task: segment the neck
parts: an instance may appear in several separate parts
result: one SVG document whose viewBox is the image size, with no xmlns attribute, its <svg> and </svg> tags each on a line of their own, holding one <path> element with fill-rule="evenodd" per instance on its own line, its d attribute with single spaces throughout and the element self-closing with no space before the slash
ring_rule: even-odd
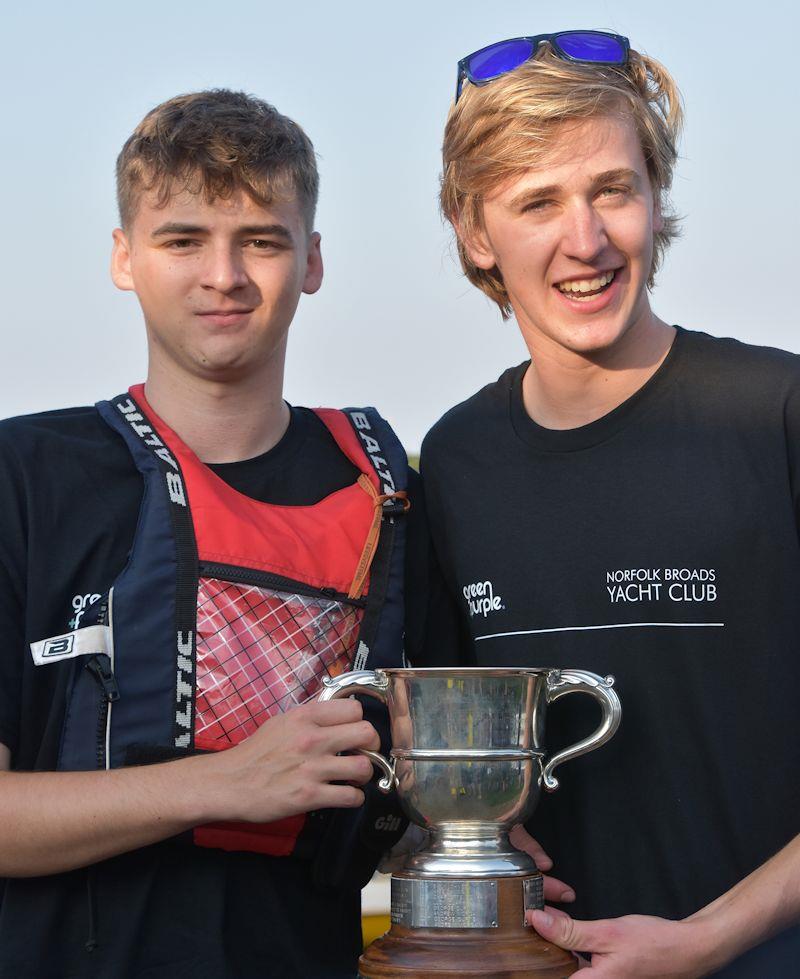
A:
<svg viewBox="0 0 800 979">
<path fill-rule="evenodd" d="M 266 377 L 262 374 L 232 382 L 187 376 L 165 365 L 154 364 L 151 358 L 144 394 L 152 408 L 205 463 L 226 463 L 252 458 L 266 452 L 277 444 L 287 429 L 290 418 L 289 409 L 282 397 L 283 366 Z"/>
<path fill-rule="evenodd" d="M 530 417 L 545 428 L 560 430 L 576 428 L 595 421 L 620 405 L 646 383 L 666 358 L 675 336 L 675 329 L 651 314 L 645 320 L 633 325 L 619 341 L 607 349 L 585 354 L 566 349 L 539 333 L 526 332 L 525 338 L 531 357 L 531 364 L 522 380 L 523 405 Z"/>
</svg>

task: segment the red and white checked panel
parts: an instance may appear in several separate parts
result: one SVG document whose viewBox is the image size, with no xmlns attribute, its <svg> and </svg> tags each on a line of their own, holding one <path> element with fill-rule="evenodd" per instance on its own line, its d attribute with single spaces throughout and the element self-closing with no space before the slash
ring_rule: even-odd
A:
<svg viewBox="0 0 800 979">
<path fill-rule="evenodd" d="M 221 748 L 236 744 L 254 732 L 264 720 L 314 697 L 320 690 L 323 676 L 335 676 L 351 667 L 363 610 L 331 600 L 280 592 L 208 578 L 199 579 L 197 625 L 195 743 L 202 748 Z"/>
</svg>

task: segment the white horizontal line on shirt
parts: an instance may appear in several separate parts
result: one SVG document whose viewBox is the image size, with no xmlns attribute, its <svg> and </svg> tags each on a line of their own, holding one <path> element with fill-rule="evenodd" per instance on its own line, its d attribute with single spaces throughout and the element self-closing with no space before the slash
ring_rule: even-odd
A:
<svg viewBox="0 0 800 979">
<path fill-rule="evenodd" d="M 713 627 L 724 627 L 725 623 L 705 622 L 637 622 L 635 623 L 621 623 L 598 625 L 574 626 L 514 631 L 476 636 L 475 641 L 516 636 L 531 635 L 572 631 L 584 631 L 642 627 L 692 628 Z"/>
</svg>

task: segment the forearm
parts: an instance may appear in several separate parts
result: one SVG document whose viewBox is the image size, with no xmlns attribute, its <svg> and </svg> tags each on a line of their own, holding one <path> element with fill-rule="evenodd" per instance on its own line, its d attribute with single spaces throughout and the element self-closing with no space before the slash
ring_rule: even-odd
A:
<svg viewBox="0 0 800 979">
<path fill-rule="evenodd" d="M 687 919 L 686 923 L 695 926 L 709 951 L 711 966 L 716 970 L 793 923 L 800 921 L 800 836 L 797 836 L 776 855 L 720 897 Z"/>
<path fill-rule="evenodd" d="M 220 821 L 271 822 L 315 809 L 358 807 L 365 799 L 358 785 L 368 782 L 373 772 L 369 759 L 349 752 L 362 748 L 377 750 L 380 742 L 374 727 L 364 719 L 361 705 L 353 699 L 326 703 L 309 703 L 266 721 L 253 735 L 230 749 L 156 765 L 92 772 L 31 772 L 0 771 L 0 876 L 37 876 L 66 871 L 151 844 L 201 824 Z M 10 752 L 0 744 L 0 769 L 10 766 Z"/>
<path fill-rule="evenodd" d="M 210 786 L 204 776 L 212 758 L 197 757 L 156 765 L 108 771 L 86 772 L 0 772 L 0 876 L 38 876 L 66 871 L 151 844 L 223 815 L 214 811 L 213 770 Z"/>
</svg>

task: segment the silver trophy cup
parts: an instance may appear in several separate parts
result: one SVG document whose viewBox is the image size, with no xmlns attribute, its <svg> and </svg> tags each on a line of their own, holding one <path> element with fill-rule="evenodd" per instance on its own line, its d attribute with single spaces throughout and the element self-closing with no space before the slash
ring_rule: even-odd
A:
<svg viewBox="0 0 800 979">
<path fill-rule="evenodd" d="M 621 708 L 612 677 L 603 678 L 588 671 L 564 669 L 482 668 L 412 668 L 352 672 L 326 681 L 320 701 L 364 693 L 388 706 L 392 745 L 389 761 L 377 752 L 363 751 L 384 774 L 379 785 L 384 792 L 395 788 L 408 819 L 430 832 L 428 844 L 408 859 L 402 871 L 392 878 L 392 923 L 411 928 L 496 928 L 497 906 L 493 894 L 498 878 L 523 878 L 523 910 L 542 906 L 542 879 L 532 859 L 509 843 L 510 828 L 527 820 L 535 810 L 541 786 L 551 792 L 559 786 L 554 774 L 560 764 L 600 747 L 611 738 L 620 724 Z M 603 719 L 592 735 L 546 759 L 543 740 L 547 705 L 573 692 L 588 694 L 599 702 Z"/>
</svg>

